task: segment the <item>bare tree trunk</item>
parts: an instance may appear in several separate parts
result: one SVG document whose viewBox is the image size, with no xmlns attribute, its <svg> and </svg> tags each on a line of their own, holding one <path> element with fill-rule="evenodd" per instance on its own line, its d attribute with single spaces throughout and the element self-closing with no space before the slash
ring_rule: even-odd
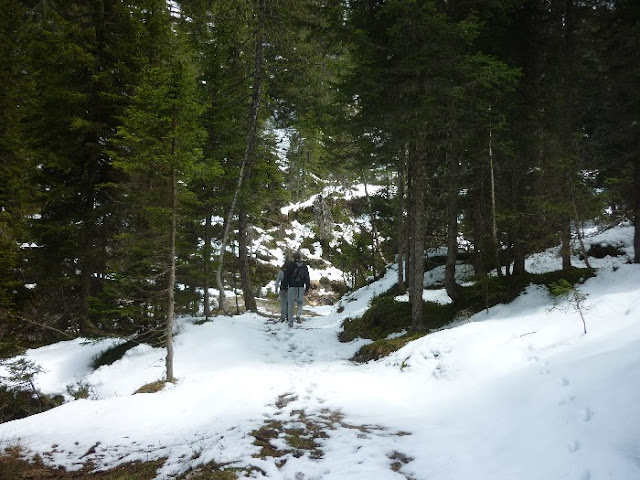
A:
<svg viewBox="0 0 640 480">
<path fill-rule="evenodd" d="M 576 203 L 574 191 L 574 187 L 572 182 L 570 182 L 569 187 L 574 215 L 574 221 L 576 229 L 576 233 L 579 241 L 580 251 L 584 259 L 585 265 L 588 269 L 592 269 L 589 261 L 588 256 L 583 239 L 583 236 L 580 224 L 577 206 Z"/>
<path fill-rule="evenodd" d="M 490 130 L 489 145 L 490 177 L 491 201 L 492 232 L 492 240 L 495 258 L 496 267 L 498 276 L 502 276 L 502 267 L 500 257 L 500 247 L 498 239 L 498 234 L 496 214 L 496 203 L 495 180 L 495 175 L 492 148 L 492 133 Z"/>
<path fill-rule="evenodd" d="M 176 269 L 176 241 L 177 219 L 177 173 L 175 167 L 172 172 L 171 185 L 171 200 L 172 204 L 171 209 L 170 256 L 170 263 L 168 283 L 168 306 L 165 337 L 165 343 L 167 352 L 166 357 L 166 382 L 175 382 L 173 364 L 174 359 L 173 338 L 173 329 L 175 318 L 175 291 Z"/>
<path fill-rule="evenodd" d="M 238 253 L 240 264 L 240 277 L 245 307 L 246 311 L 257 311 L 257 306 L 253 291 L 250 272 L 248 249 L 248 233 L 247 216 L 244 211 L 240 211 L 239 216 L 238 249 Z"/>
<path fill-rule="evenodd" d="M 448 219 L 447 234 L 447 256 L 446 260 L 444 284 L 447 294 L 454 303 L 458 301 L 460 296 L 460 290 L 455 278 L 456 267 L 458 248 L 458 243 L 457 239 L 458 231 L 458 172 L 459 170 L 458 157 L 451 153 L 448 156 L 449 172 L 447 214 Z"/>
<path fill-rule="evenodd" d="M 562 231 L 562 244 L 561 248 L 562 266 L 562 270 L 571 269 L 571 225 L 570 218 L 566 218 Z"/>
<path fill-rule="evenodd" d="M 224 309 L 225 295 L 222 280 L 222 271 L 224 263 L 224 256 L 228 241 L 229 233 L 236 207 L 244 182 L 249 178 L 247 173 L 255 160 L 254 154 L 257 138 L 258 115 L 261 101 L 261 94 L 263 79 L 263 73 L 264 24 L 265 10 L 265 0 L 258 0 L 258 27 L 256 33 L 254 65 L 252 99 L 248 117 L 248 130 L 246 147 L 238 178 L 236 188 L 232 202 L 227 214 L 221 245 L 216 275 L 219 291 L 219 309 Z"/>
<path fill-rule="evenodd" d="M 210 311 L 210 304 L 209 281 L 211 257 L 211 213 L 207 210 L 204 229 L 203 265 L 204 276 L 204 280 L 203 284 L 204 290 L 203 306 L 205 321 L 209 321 Z"/>
<path fill-rule="evenodd" d="M 414 259 L 413 242 L 415 227 L 415 223 L 413 220 L 415 216 L 415 205 L 414 198 L 416 194 L 414 190 L 415 179 L 412 174 L 413 168 L 411 165 L 411 160 L 408 158 L 407 169 L 407 207 L 406 230 L 405 244 L 406 246 L 406 261 L 405 274 L 407 290 L 410 298 L 413 287 L 414 278 Z"/>
<path fill-rule="evenodd" d="M 522 233 L 522 229 L 518 226 L 516 228 L 513 240 L 513 275 L 521 275 L 526 273 L 525 264 L 525 257 L 524 253 L 523 242 L 521 238 Z"/>
<path fill-rule="evenodd" d="M 398 274 L 397 278 L 398 292 L 401 294 L 405 292 L 404 260 L 406 247 L 406 230 L 404 218 L 405 197 L 406 175 L 406 162 L 404 152 L 400 157 L 398 169 L 398 204 L 396 216 L 397 226 L 396 232 L 397 236 L 397 252 Z"/>
<path fill-rule="evenodd" d="M 424 331 L 425 327 L 423 312 L 424 264 L 424 249 L 426 238 L 425 211 L 426 167 L 426 148 L 422 141 L 419 140 L 416 151 L 410 160 L 410 171 L 412 179 L 412 218 L 408 219 L 413 226 L 413 235 L 410 246 L 412 255 L 412 276 L 410 294 L 410 300 L 412 311 L 412 328 L 416 331 Z"/>
</svg>

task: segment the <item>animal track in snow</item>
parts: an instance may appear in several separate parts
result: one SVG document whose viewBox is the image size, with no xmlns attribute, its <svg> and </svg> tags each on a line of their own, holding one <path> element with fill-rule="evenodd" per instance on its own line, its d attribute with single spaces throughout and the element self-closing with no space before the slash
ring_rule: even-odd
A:
<svg viewBox="0 0 640 480">
<path fill-rule="evenodd" d="M 580 449 L 581 446 L 579 441 L 577 440 L 572 440 L 574 441 L 569 441 L 567 445 L 567 448 L 570 453 L 573 453 Z"/>
<path fill-rule="evenodd" d="M 593 409 L 592 411 L 590 407 L 586 407 L 586 408 L 582 410 L 582 419 L 584 422 L 588 422 L 593 418 L 594 414 Z"/>
</svg>

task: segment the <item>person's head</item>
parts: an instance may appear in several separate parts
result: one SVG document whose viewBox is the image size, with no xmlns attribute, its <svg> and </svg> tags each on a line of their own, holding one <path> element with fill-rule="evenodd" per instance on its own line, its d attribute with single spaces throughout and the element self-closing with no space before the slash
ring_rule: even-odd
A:
<svg viewBox="0 0 640 480">
<path fill-rule="evenodd" d="M 300 251 L 296 251 L 295 253 L 294 251 L 293 257 L 294 261 L 298 262 L 301 261 L 301 255 Z"/>
</svg>

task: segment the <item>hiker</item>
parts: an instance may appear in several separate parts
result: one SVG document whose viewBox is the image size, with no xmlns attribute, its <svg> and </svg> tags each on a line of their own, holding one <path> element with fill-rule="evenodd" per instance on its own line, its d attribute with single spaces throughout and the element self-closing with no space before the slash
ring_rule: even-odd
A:
<svg viewBox="0 0 640 480">
<path fill-rule="evenodd" d="M 301 316 L 304 300 L 304 295 L 309 291 L 310 285 L 308 266 L 302 262 L 300 251 L 294 252 L 294 261 L 286 268 L 284 276 L 283 283 L 287 289 L 287 318 L 289 327 L 293 327 L 294 313 L 294 303 L 297 303 L 297 312 L 296 319 L 297 323 L 301 323 Z"/>
<path fill-rule="evenodd" d="M 288 309 L 287 306 L 287 288 L 283 281 L 284 279 L 285 272 L 290 263 L 287 259 L 284 263 L 278 272 L 277 277 L 275 282 L 274 293 L 279 293 L 280 305 L 280 321 L 283 322 L 287 320 Z"/>
</svg>

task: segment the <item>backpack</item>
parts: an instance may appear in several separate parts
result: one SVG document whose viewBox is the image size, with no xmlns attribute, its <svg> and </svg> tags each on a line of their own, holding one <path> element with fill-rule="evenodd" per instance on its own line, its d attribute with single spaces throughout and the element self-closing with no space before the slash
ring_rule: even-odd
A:
<svg viewBox="0 0 640 480">
<path fill-rule="evenodd" d="M 304 265 L 296 263 L 289 282 L 289 285 L 293 287 L 302 287 L 305 285 L 304 272 Z"/>
</svg>

